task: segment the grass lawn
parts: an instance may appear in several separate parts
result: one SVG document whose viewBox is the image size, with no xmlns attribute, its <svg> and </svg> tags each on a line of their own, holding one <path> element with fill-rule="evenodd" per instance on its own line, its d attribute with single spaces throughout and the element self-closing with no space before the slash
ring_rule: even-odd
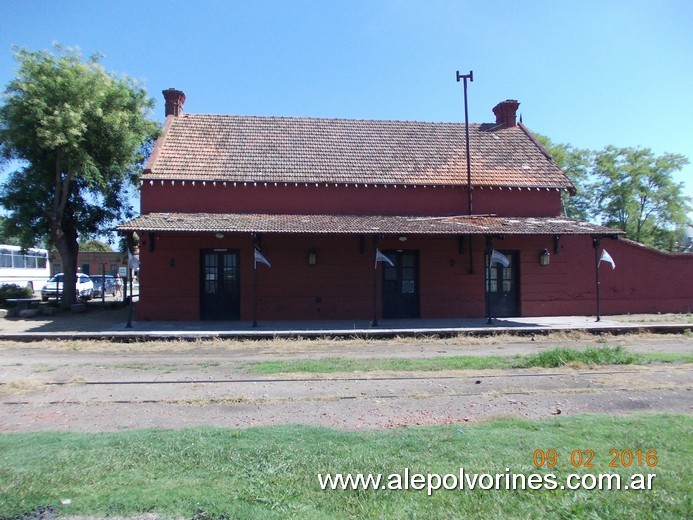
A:
<svg viewBox="0 0 693 520">
<path fill-rule="evenodd" d="M 693 418 L 687 415 L 640 415 L 625 417 L 587 415 L 533 422 L 511 419 L 480 423 L 381 431 L 345 432 L 313 427 L 267 427 L 239 430 L 200 428 L 181 430 L 145 430 L 110 433 L 71 433 L 55 432 L 0 435 L 0 518 L 11 518 L 49 505 L 62 514 L 131 516 L 140 513 L 155 513 L 167 518 L 465 518 L 692 518 L 691 478 Z M 426 491 L 320 490 L 316 474 L 357 472 L 390 474 L 419 473 L 457 474 L 462 466 L 466 473 L 555 473 L 560 484 L 570 474 L 617 472 L 627 477 L 635 473 L 656 473 L 652 491 L 520 490 L 438 490 L 429 497 Z M 627 467 L 609 468 L 610 450 L 656 451 L 656 465 L 648 467 L 646 458 Z M 558 466 L 537 468 L 533 464 L 534 450 L 557 450 Z M 594 451 L 593 468 L 571 467 L 570 458 L 574 450 Z M 71 499 L 70 505 L 61 505 L 61 499 Z"/>
<path fill-rule="evenodd" d="M 656 353 L 642 354 L 633 353 L 622 347 L 612 347 L 606 346 L 583 349 L 556 348 L 526 355 L 504 356 L 448 356 L 421 358 L 378 358 L 362 359 L 337 357 L 318 359 L 276 360 L 251 363 L 246 367 L 250 372 L 265 374 L 288 373 L 318 373 L 388 371 L 424 371 L 529 368 L 537 367 L 552 368 L 568 365 L 578 366 L 647 364 L 652 363 L 693 363 L 693 354 Z"/>
</svg>

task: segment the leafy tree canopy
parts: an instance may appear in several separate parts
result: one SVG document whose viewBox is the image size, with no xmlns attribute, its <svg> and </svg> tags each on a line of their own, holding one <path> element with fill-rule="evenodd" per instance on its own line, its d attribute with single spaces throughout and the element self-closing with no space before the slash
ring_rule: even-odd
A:
<svg viewBox="0 0 693 520">
<path fill-rule="evenodd" d="M 619 148 L 609 145 L 599 152 L 579 149 L 567 144 L 555 144 L 548 137 L 536 136 L 556 162 L 576 186 L 577 195 L 564 197 L 564 212 L 569 217 L 594 221 L 623 230 L 628 238 L 650 246 L 672 251 L 685 249 L 685 231 L 688 224 L 688 214 L 693 210 L 690 199 L 683 194 L 683 184 L 673 181 L 673 173 L 681 170 L 688 162 L 687 158 L 679 154 L 665 153 L 659 156 L 646 148 Z"/>
<path fill-rule="evenodd" d="M 75 50 L 56 46 L 55 52 L 15 49 L 15 57 L 19 65 L 17 76 L 7 85 L 0 107 L 0 152 L 4 158 L 18 160 L 20 165 L 9 177 L 0 194 L 0 202 L 7 212 L 7 229 L 25 246 L 44 241 L 59 250 L 66 275 L 70 278 L 76 271 L 78 236 L 94 236 L 104 232 L 117 220 L 129 218 L 132 214 L 126 191 L 138 178 L 148 149 L 158 133 L 158 124 L 148 116 L 154 102 L 134 80 L 106 72 L 100 64 L 100 55 L 93 55 L 87 61 Z M 67 306 L 74 301 L 74 285 L 67 279 L 64 301 Z"/>
<path fill-rule="evenodd" d="M 691 210 L 690 199 L 683 195 L 683 184 L 674 182 L 672 173 L 680 170 L 689 162 L 683 155 L 666 153 L 657 157 L 650 149 L 632 148 L 618 148 L 609 145 L 605 149 L 594 154 L 595 193 L 597 198 L 596 209 L 604 224 L 617 227 L 625 231 L 627 237 L 639 242 L 664 249 L 672 250 L 683 244 L 682 240 L 687 222 L 687 215 Z"/>
<path fill-rule="evenodd" d="M 564 212 L 568 217 L 584 220 L 591 219 L 594 201 L 592 192 L 589 185 L 592 165 L 592 154 L 589 150 L 576 148 L 568 144 L 555 144 L 548 137 L 537 135 L 539 141 L 551 155 L 556 163 L 569 178 L 576 188 L 576 195 L 564 194 L 563 199 Z"/>
<path fill-rule="evenodd" d="M 87 240 L 85 241 L 80 241 L 79 246 L 79 250 L 85 252 L 113 252 L 113 249 L 107 243 L 97 240 Z"/>
<path fill-rule="evenodd" d="M 20 242 L 18 238 L 14 236 L 8 231 L 7 226 L 7 221 L 4 217 L 0 217 L 0 244 L 3 244 L 20 246 Z"/>
</svg>

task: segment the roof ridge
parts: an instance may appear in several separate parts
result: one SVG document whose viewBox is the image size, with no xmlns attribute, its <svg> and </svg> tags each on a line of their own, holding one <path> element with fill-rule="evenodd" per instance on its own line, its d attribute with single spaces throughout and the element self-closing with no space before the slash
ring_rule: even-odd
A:
<svg viewBox="0 0 693 520">
<path fill-rule="evenodd" d="M 403 119 L 382 119 L 360 118 L 331 117 L 315 116 L 288 116 L 266 115 L 228 114 L 198 113 L 190 113 L 186 112 L 177 118 L 184 119 L 191 116 L 196 117 L 240 118 L 251 119 L 278 120 L 303 121 L 318 121 L 333 122 L 337 121 L 346 122 L 357 122 L 394 123 L 411 123 L 440 125 L 465 126 L 465 122 L 443 121 L 409 120 Z M 477 123 L 473 122 L 469 123 L 470 127 L 484 125 L 489 123 Z"/>
</svg>

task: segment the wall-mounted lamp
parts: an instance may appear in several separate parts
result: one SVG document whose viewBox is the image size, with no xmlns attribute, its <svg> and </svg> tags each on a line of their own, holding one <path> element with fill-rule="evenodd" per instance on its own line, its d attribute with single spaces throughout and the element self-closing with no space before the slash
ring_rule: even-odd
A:
<svg viewBox="0 0 693 520">
<path fill-rule="evenodd" d="M 407 237 L 405 236 L 400 236 L 399 239 L 399 241 L 403 242 L 407 241 Z"/>
<path fill-rule="evenodd" d="M 316 265 L 317 261 L 317 255 L 315 251 L 311 249 L 312 250 L 309 250 L 307 259 L 308 265 L 312 267 Z"/>
<path fill-rule="evenodd" d="M 550 263 L 550 254 L 548 250 L 549 249 L 544 249 L 540 255 L 539 261 L 540 265 L 545 266 L 549 265 Z"/>
<path fill-rule="evenodd" d="M 216 233 L 215 236 L 217 239 L 222 239 L 224 238 L 224 234 L 222 233 Z"/>
</svg>

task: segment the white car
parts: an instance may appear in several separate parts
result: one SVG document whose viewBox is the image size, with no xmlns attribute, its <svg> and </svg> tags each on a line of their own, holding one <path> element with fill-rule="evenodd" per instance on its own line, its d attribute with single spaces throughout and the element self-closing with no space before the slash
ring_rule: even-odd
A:
<svg viewBox="0 0 693 520">
<path fill-rule="evenodd" d="M 48 301 L 49 298 L 59 298 L 63 295 L 64 281 L 64 277 L 63 273 L 58 273 L 51 278 L 41 290 L 42 301 Z M 94 289 L 92 280 L 86 275 L 79 272 L 76 276 L 76 295 L 79 300 L 89 300 L 92 298 Z"/>
</svg>

